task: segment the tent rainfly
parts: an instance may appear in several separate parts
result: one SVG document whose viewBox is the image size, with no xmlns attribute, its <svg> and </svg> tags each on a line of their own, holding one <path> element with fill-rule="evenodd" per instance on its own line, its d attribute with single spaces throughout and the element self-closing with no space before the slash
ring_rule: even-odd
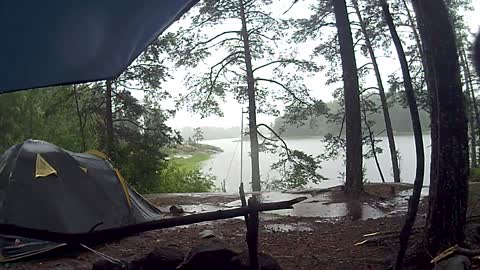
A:
<svg viewBox="0 0 480 270">
<path fill-rule="evenodd" d="M 118 170 L 113 167 L 104 154 L 98 151 L 91 151 L 81 154 L 69 152 L 52 144 L 41 141 L 29 140 L 12 147 L 1 156 L 0 163 L 0 223 L 17 225 L 29 228 L 40 229 L 64 233 L 82 233 L 100 229 L 106 229 L 144 222 L 160 218 L 161 214 L 159 210 L 148 202 L 131 187 L 127 183 Z M 28 239 L 7 235 L 0 235 L 0 261 L 7 261 L 27 257 L 65 245 L 61 243 L 53 243 L 32 239 Z"/>
<path fill-rule="evenodd" d="M 34 1 L 0 0 L 0 33 L 2 37 L 0 45 L 0 93 L 63 84 L 69 84 L 112 79 L 120 75 L 135 58 L 155 39 L 195 4 L 198 0 L 52 0 Z"/>
</svg>

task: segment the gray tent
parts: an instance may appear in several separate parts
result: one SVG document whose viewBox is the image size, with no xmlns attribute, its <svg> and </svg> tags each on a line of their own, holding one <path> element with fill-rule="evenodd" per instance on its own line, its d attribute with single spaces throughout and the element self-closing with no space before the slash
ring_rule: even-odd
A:
<svg viewBox="0 0 480 270">
<path fill-rule="evenodd" d="M 99 229 L 106 229 L 149 221 L 160 217 L 160 211 L 148 202 L 131 187 L 125 181 L 118 170 L 113 167 L 106 156 L 97 150 L 81 154 L 69 152 L 49 143 L 39 141 L 29 140 L 12 147 L 4 153 L 0 160 L 0 223 L 9 224 L 30 228 L 47 230 L 64 233 L 81 233 Z M 23 239 L 13 236 L 4 236 L 0 242 L 0 250 L 3 260 L 9 260 L 30 255 L 62 245 L 61 243 L 51 243 L 29 239 Z"/>
</svg>

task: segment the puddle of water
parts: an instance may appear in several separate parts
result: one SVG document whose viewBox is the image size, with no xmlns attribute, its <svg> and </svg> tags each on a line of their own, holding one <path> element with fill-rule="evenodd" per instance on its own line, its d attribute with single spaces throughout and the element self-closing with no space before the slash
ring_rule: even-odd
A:
<svg viewBox="0 0 480 270">
<path fill-rule="evenodd" d="M 279 232 L 301 231 L 312 231 L 313 229 L 305 225 L 307 224 L 304 223 L 299 223 L 295 224 L 269 224 L 263 225 L 263 228 L 268 231 Z"/>
<path fill-rule="evenodd" d="M 320 193 L 314 196 L 307 194 L 297 194 L 277 192 L 264 192 L 256 195 L 260 202 L 275 202 L 294 199 L 303 196 L 307 196 L 306 200 L 295 205 L 293 209 L 288 209 L 265 212 L 261 214 L 262 220 L 271 220 L 279 216 L 310 217 L 340 219 L 344 217 L 353 220 L 363 219 L 362 220 L 379 218 L 401 214 L 407 211 L 407 207 L 408 199 L 413 190 L 408 190 L 400 192 L 398 196 L 393 199 L 386 201 L 380 201 L 373 204 L 365 203 L 353 200 L 345 202 L 340 202 L 332 203 L 330 197 L 330 193 Z M 181 205 L 187 214 L 208 212 L 228 209 L 241 206 L 241 200 L 236 200 L 229 203 L 223 204 L 191 204 Z M 233 197 L 233 194 L 211 193 L 206 194 L 188 194 L 189 196 L 201 198 L 212 196 L 218 196 Z M 422 196 L 428 195 L 428 187 L 422 188 Z M 168 213 L 168 207 L 160 207 L 161 210 Z M 253 195 L 247 194 L 247 199 Z M 243 219 L 243 217 L 238 217 L 238 219 Z"/>
<path fill-rule="evenodd" d="M 256 194 L 258 201 L 265 203 L 282 201 L 291 200 L 300 197 L 311 197 L 310 195 L 306 194 L 300 194 L 302 195 L 296 194 L 277 192 L 263 192 L 259 194 Z M 240 207 L 241 205 L 241 200 L 239 199 L 226 204 L 224 205 L 227 207 Z M 252 195 L 253 194 L 246 194 L 246 199 L 248 200 Z"/>
<path fill-rule="evenodd" d="M 312 203 L 304 202 L 296 205 L 291 209 L 272 211 L 275 214 L 287 216 L 310 217 L 335 218 L 347 217 L 353 220 L 378 218 L 386 216 L 385 213 L 367 204 L 359 202 L 337 203 L 333 203 L 325 204 L 321 202 L 316 202 Z"/>
</svg>

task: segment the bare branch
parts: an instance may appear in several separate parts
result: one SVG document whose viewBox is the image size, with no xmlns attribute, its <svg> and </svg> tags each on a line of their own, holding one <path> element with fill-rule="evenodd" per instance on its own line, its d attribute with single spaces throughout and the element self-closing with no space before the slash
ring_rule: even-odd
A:
<svg viewBox="0 0 480 270">
<path fill-rule="evenodd" d="M 200 42 L 196 44 L 191 48 L 188 51 L 188 53 L 190 53 L 198 47 L 204 45 L 205 45 L 224 35 L 231 34 L 240 34 L 240 31 L 225 31 L 205 41 Z"/>
<path fill-rule="evenodd" d="M 269 79 L 261 78 L 257 78 L 254 80 L 259 81 L 263 81 L 272 83 L 277 85 L 281 87 L 285 90 L 297 101 L 302 104 L 307 105 L 311 105 L 309 103 L 298 98 L 288 87 L 281 83 L 277 81 Z"/>
<path fill-rule="evenodd" d="M 265 67 L 269 66 L 273 64 L 280 63 L 297 63 L 300 61 L 293 59 L 281 59 L 283 60 L 278 60 L 270 62 L 260 66 L 253 69 L 253 73 L 254 72 Z"/>
</svg>

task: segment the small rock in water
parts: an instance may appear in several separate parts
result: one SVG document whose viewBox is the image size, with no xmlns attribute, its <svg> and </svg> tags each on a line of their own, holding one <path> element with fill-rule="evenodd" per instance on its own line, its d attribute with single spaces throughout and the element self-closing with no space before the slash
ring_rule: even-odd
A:
<svg viewBox="0 0 480 270">
<path fill-rule="evenodd" d="M 172 205 L 171 207 L 170 205 L 169 211 L 173 214 L 180 214 L 184 213 L 184 209 L 180 206 Z"/>
<path fill-rule="evenodd" d="M 205 230 L 201 232 L 200 233 L 200 237 L 205 239 L 206 238 L 214 238 L 215 236 L 214 232 L 211 230 Z"/>
</svg>

